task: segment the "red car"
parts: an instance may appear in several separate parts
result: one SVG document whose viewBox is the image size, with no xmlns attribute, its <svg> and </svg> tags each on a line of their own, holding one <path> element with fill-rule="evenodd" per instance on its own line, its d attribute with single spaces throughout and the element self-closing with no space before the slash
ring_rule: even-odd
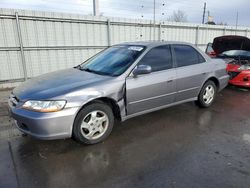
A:
<svg viewBox="0 0 250 188">
<path fill-rule="evenodd" d="M 240 36 L 231 35 L 229 36 L 223 36 L 214 38 L 213 43 L 209 43 L 207 47 L 206 52 L 210 57 L 218 58 L 222 58 L 228 63 L 227 70 L 230 77 L 229 83 L 233 85 L 250 88 L 250 39 L 246 37 Z"/>
</svg>

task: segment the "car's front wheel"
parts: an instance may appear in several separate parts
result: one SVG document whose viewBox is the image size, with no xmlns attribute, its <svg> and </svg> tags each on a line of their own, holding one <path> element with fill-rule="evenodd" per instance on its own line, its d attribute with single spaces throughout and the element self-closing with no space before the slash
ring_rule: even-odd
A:
<svg viewBox="0 0 250 188">
<path fill-rule="evenodd" d="M 81 110 L 76 117 L 73 128 L 73 136 L 79 141 L 86 144 L 93 144 L 98 143 L 102 141 L 108 136 L 109 136 L 112 130 L 114 122 L 114 117 L 112 111 L 112 109 L 106 104 L 101 102 L 98 102 L 88 105 Z"/>
<path fill-rule="evenodd" d="M 217 88 L 214 82 L 210 80 L 206 82 L 203 86 L 199 94 L 198 99 L 197 101 L 196 101 L 199 106 L 205 108 L 210 107 L 213 102 L 215 98 L 217 90 Z"/>
</svg>

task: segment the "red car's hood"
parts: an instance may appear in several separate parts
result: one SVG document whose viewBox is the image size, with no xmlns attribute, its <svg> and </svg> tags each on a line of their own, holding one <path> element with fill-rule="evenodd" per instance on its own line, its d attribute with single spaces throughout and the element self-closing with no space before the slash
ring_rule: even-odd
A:
<svg viewBox="0 0 250 188">
<path fill-rule="evenodd" d="M 240 36 L 229 35 L 227 36 L 223 36 L 214 38 L 212 46 L 213 49 L 216 54 L 220 54 L 226 51 L 233 50 L 243 50 L 250 51 L 250 39 L 246 37 Z"/>
</svg>

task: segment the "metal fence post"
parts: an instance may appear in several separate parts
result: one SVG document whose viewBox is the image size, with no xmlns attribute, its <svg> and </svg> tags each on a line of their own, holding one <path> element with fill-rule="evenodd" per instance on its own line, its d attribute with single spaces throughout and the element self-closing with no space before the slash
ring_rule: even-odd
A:
<svg viewBox="0 0 250 188">
<path fill-rule="evenodd" d="M 223 31 L 223 35 L 227 34 L 226 33 L 226 27 L 224 27 Z"/>
<path fill-rule="evenodd" d="M 24 51 L 23 47 L 22 38 L 20 24 L 19 19 L 18 12 L 15 12 L 16 23 L 18 35 L 19 42 L 20 48 L 21 57 L 23 70 L 24 76 L 24 80 L 27 80 L 27 69 L 25 59 Z"/>
<path fill-rule="evenodd" d="M 111 37 L 110 32 L 111 34 L 110 27 L 110 21 L 108 18 L 107 23 L 107 39 L 108 47 L 112 46 L 111 45 Z"/>
<path fill-rule="evenodd" d="M 150 35 L 149 41 L 150 40 L 151 42 L 152 38 L 152 34 L 151 29 L 152 31 L 152 24 L 150 19 L 149 29 Z M 154 41 L 154 38 L 153 39 Z"/>
<path fill-rule="evenodd" d="M 161 34 L 162 26 L 160 22 L 159 27 L 159 41 L 161 41 Z"/>
<path fill-rule="evenodd" d="M 199 24 L 196 28 L 196 33 L 195 44 L 198 48 L 199 38 Z"/>
</svg>

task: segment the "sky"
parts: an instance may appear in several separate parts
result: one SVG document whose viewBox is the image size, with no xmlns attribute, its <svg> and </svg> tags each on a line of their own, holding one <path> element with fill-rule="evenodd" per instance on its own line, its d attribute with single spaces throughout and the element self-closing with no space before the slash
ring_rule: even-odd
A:
<svg viewBox="0 0 250 188">
<path fill-rule="evenodd" d="M 0 8 L 5 8 L 24 9 L 44 11 L 62 12 L 93 15 L 93 0 L 0 0 Z M 209 11 L 210 16 L 212 16 L 215 23 L 226 23 L 229 25 L 236 26 L 236 16 L 238 11 L 238 25 L 243 26 L 250 26 L 250 0 L 206 0 L 206 19 Z M 122 17 L 140 19 L 153 19 L 153 0 L 99 0 L 99 10 L 101 15 L 109 17 Z M 195 23 L 201 23 L 203 11 L 204 1 L 196 0 L 156 0 L 156 19 L 160 21 L 164 21 L 176 11 L 180 10 L 186 13 L 188 22 Z"/>
</svg>

